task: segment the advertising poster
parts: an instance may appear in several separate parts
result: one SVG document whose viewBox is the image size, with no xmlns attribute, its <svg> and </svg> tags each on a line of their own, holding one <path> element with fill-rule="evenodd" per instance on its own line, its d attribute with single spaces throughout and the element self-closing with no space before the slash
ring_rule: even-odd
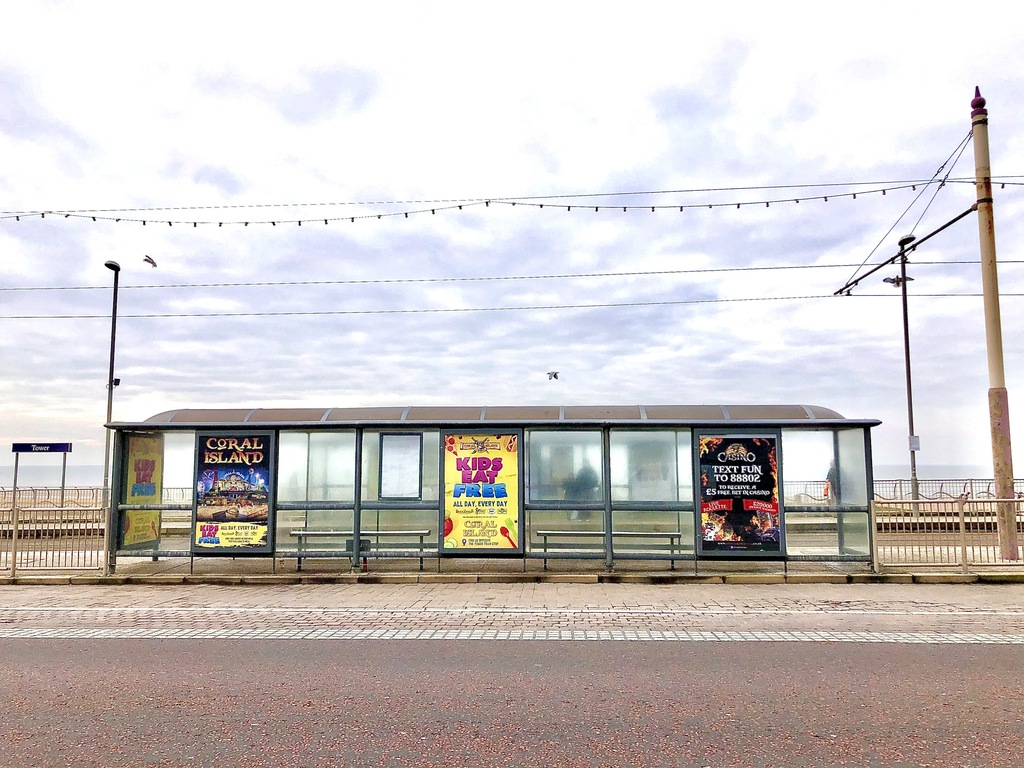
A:
<svg viewBox="0 0 1024 768">
<path fill-rule="evenodd" d="M 162 503 L 163 439 L 161 435 L 144 435 L 132 434 L 128 436 L 126 481 L 124 503 L 128 505 L 158 505 Z M 161 515 L 159 510 L 124 510 L 121 548 L 153 548 L 159 543 Z"/>
<path fill-rule="evenodd" d="M 701 553 L 782 554 L 782 514 L 779 499 L 777 436 L 699 436 L 699 450 Z"/>
<path fill-rule="evenodd" d="M 451 433 L 444 436 L 444 510 L 442 544 L 445 554 L 478 554 L 482 552 L 520 553 L 524 550 L 520 538 L 521 522 L 519 448 L 520 438 L 519 434 L 483 434 Z"/>
<path fill-rule="evenodd" d="M 271 551 L 270 533 L 273 521 L 270 497 L 273 466 L 272 432 L 242 432 L 234 433 L 198 434 L 195 507 L 192 537 L 193 554 L 224 554 L 228 555 L 263 554 Z"/>
</svg>

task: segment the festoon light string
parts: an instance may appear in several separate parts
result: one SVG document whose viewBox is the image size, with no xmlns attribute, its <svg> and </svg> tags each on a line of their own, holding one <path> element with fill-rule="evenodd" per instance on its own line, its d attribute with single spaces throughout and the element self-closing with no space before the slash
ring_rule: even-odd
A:
<svg viewBox="0 0 1024 768">
<path fill-rule="evenodd" d="M 943 187 L 948 183 L 974 184 L 970 178 L 934 179 L 877 183 L 864 189 L 848 190 L 862 183 L 819 184 L 643 191 L 536 196 L 395 201 L 363 201 L 332 203 L 302 203 L 102 209 L 55 209 L 0 212 L 0 221 L 20 221 L 33 218 L 86 219 L 95 222 L 129 223 L 162 226 L 209 227 L 264 225 L 294 225 L 299 226 L 377 220 L 461 211 L 468 208 L 501 206 L 584 212 L 619 211 L 626 213 L 633 211 L 678 211 L 729 208 L 762 207 L 769 208 L 773 205 L 843 199 L 852 200 L 871 195 L 882 195 L 905 190 L 916 191 L 919 186 Z M 303 208 L 411 204 L 418 206 L 410 209 L 350 215 L 238 219 L 211 219 L 147 216 L 141 214 L 168 211 L 197 211 L 280 208 Z M 845 191 L 804 196 L 773 197 L 769 199 L 716 202 L 712 200 L 686 203 L 625 204 L 592 203 L 593 198 L 625 197 L 766 190 L 819 188 L 841 188 Z M 1024 185 L 1017 176 L 1001 177 L 1001 188 Z"/>
</svg>

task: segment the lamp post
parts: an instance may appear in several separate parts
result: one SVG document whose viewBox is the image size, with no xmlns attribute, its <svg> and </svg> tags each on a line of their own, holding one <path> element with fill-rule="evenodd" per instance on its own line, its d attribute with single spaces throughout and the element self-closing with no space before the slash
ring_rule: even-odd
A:
<svg viewBox="0 0 1024 768">
<path fill-rule="evenodd" d="M 109 363 L 107 383 L 107 394 L 106 417 L 105 425 L 110 423 L 112 416 L 113 390 L 120 383 L 119 379 L 114 378 L 117 309 L 118 289 L 120 266 L 116 261 L 106 261 L 104 266 L 113 271 L 113 282 Z M 111 497 L 109 485 L 110 459 L 110 448 L 111 436 L 109 428 L 105 428 L 106 434 L 104 458 L 103 483 L 104 506 L 108 511 L 108 526 L 113 516 L 109 514 Z"/>
<path fill-rule="evenodd" d="M 914 423 L 909 326 L 907 287 L 907 282 L 913 279 L 908 277 L 906 273 L 907 256 L 906 250 L 917 238 L 913 235 L 905 235 L 898 240 L 899 247 L 900 275 L 894 278 L 885 278 L 884 281 L 901 289 L 905 362 L 906 389 L 908 418 L 908 445 L 910 453 L 911 487 L 911 495 L 915 501 L 919 499 L 919 485 L 916 464 L 916 452 L 920 447 L 919 437 L 915 433 Z"/>
</svg>

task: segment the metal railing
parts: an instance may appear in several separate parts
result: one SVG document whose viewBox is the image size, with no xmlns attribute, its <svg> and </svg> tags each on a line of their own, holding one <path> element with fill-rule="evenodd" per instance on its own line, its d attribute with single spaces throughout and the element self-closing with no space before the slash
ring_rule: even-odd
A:
<svg viewBox="0 0 1024 768">
<path fill-rule="evenodd" d="M 876 500 L 872 505 L 872 517 L 874 525 L 874 568 L 914 566 L 956 568 L 965 574 L 978 567 L 991 566 L 1024 567 L 1024 554 L 1018 544 L 1016 560 L 1005 557 L 1001 549 L 997 524 L 997 514 L 1001 505 L 1009 505 L 1009 511 L 1015 520 L 1019 540 L 1024 540 L 1024 504 L 1021 500 L 971 499 L 964 495 L 952 500 Z"/>
<path fill-rule="evenodd" d="M 26 506 L 16 505 L 0 510 L 0 571 L 15 576 L 19 570 L 101 570 L 103 566 L 106 537 L 106 515 L 104 506 L 68 502 L 66 497 L 63 505 L 47 504 L 37 496 L 32 499 L 40 506 Z"/>
<path fill-rule="evenodd" d="M 1005 558 L 999 545 L 996 514 L 1001 505 L 1011 505 L 1019 540 L 1024 543 L 1024 497 L 1003 501 L 992 497 L 994 482 L 987 480 L 921 480 L 919 500 L 910 499 L 910 481 L 878 481 L 871 507 L 874 568 L 937 567 L 965 572 L 991 566 L 1024 567 L 1024 551 L 1018 551 L 1018 559 Z M 10 490 L 0 489 L 0 573 L 13 575 L 23 570 L 103 570 L 106 550 L 106 515 L 101 488 L 18 488 L 16 503 Z M 162 533 L 187 533 L 192 518 L 188 509 L 183 507 L 164 516 Z M 191 503 L 192 490 L 188 488 L 164 489 L 164 505 L 183 505 Z M 818 499 L 818 487 L 813 481 L 799 484 L 806 498 Z M 795 483 L 786 484 L 788 496 Z"/>
<path fill-rule="evenodd" d="M 994 479 L 945 479 L 943 480 L 918 480 L 919 498 L 929 500 L 954 500 L 965 494 L 974 499 L 995 499 L 997 495 Z M 874 482 L 874 497 L 879 500 L 903 500 L 912 498 L 911 480 L 886 480 Z M 1024 496 L 1024 479 L 1016 479 L 1014 483 L 1014 493 L 1019 498 Z"/>
</svg>

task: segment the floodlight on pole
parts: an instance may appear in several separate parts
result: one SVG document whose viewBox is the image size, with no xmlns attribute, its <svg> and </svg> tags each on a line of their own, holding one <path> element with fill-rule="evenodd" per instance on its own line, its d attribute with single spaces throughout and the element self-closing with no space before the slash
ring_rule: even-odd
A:
<svg viewBox="0 0 1024 768">
<path fill-rule="evenodd" d="M 910 455 L 911 493 L 914 500 L 919 499 L 919 483 L 917 475 L 916 458 L 916 451 L 920 449 L 920 439 L 915 433 L 913 406 L 912 382 L 907 287 L 907 282 L 913 280 L 906 275 L 907 249 L 917 238 L 911 233 L 900 238 L 898 242 L 899 249 L 900 275 L 894 278 L 884 278 L 885 282 L 901 289 L 904 345 L 906 389 L 908 421 L 908 444 Z"/>
</svg>

